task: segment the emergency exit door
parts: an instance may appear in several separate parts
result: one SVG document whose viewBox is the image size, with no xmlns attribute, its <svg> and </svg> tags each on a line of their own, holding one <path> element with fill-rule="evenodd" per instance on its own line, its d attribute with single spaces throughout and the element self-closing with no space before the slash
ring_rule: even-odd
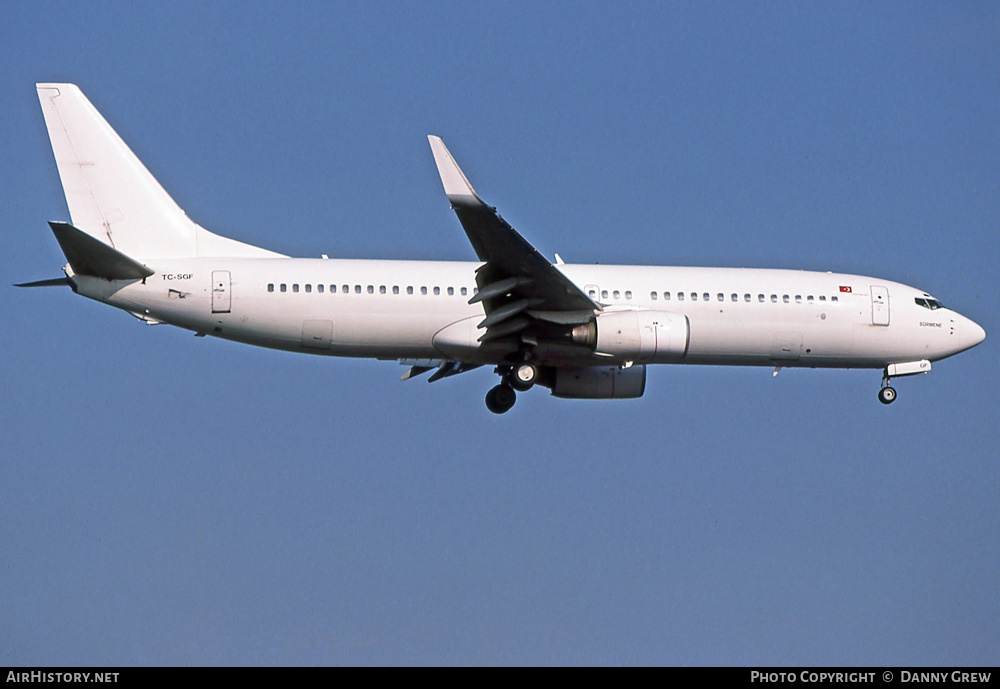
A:
<svg viewBox="0 0 1000 689">
<path fill-rule="evenodd" d="M 213 283 L 212 292 L 212 313 L 229 313 L 231 310 L 231 276 L 229 271 L 212 271 L 212 278 Z"/>
</svg>

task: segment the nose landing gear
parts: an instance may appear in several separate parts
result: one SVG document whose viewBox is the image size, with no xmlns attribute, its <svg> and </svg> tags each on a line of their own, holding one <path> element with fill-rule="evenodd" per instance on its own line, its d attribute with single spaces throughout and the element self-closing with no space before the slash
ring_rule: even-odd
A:
<svg viewBox="0 0 1000 689">
<path fill-rule="evenodd" d="M 890 386 L 890 381 L 889 377 L 886 373 L 883 377 L 881 388 L 878 394 L 879 401 L 883 404 L 888 405 L 895 401 L 897 394 L 894 388 Z"/>
<path fill-rule="evenodd" d="M 892 403 L 896 398 L 896 392 L 890 385 L 890 377 L 911 376 L 928 373 L 931 369 L 931 362 L 927 359 L 914 361 L 891 363 L 884 369 L 881 389 L 878 394 L 878 398 L 880 402 L 887 405 Z"/>
</svg>

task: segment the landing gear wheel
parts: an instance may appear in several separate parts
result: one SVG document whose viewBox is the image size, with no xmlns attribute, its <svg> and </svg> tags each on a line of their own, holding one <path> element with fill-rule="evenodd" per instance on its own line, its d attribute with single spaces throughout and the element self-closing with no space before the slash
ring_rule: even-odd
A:
<svg viewBox="0 0 1000 689">
<path fill-rule="evenodd" d="M 494 414 L 503 414 L 510 410 L 514 405 L 516 401 L 516 394 L 514 390 L 511 386 L 501 383 L 490 390 L 487 394 L 485 400 L 487 408 Z"/>
<path fill-rule="evenodd" d="M 878 394 L 878 398 L 880 402 L 887 405 L 892 403 L 896 398 L 897 394 L 894 388 L 887 386 L 881 389 Z"/>
<path fill-rule="evenodd" d="M 521 392 L 525 392 L 531 388 L 536 383 L 538 376 L 538 368 L 532 364 L 524 363 L 517 366 L 509 378 L 510 385 L 517 391 Z"/>
</svg>

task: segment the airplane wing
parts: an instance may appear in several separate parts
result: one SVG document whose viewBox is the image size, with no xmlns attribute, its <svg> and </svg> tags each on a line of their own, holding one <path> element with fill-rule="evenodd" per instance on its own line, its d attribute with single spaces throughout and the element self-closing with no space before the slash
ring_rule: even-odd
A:
<svg viewBox="0 0 1000 689">
<path fill-rule="evenodd" d="M 487 330 L 480 340 L 484 342 L 516 335 L 529 327 L 534 314 L 564 315 L 568 321 L 584 321 L 601 308 L 547 260 L 492 208 L 481 200 L 439 136 L 428 136 L 444 189 L 477 255 L 485 263 L 477 271 L 478 292 L 469 303 L 483 302 L 486 318 L 478 326 Z"/>
</svg>

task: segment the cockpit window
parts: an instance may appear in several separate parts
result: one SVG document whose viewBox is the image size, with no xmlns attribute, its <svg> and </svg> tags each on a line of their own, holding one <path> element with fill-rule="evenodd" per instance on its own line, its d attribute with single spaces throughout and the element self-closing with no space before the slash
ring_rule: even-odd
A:
<svg viewBox="0 0 1000 689">
<path fill-rule="evenodd" d="M 915 298 L 915 303 L 918 305 L 931 310 L 935 310 L 945 308 L 940 302 L 932 298 Z"/>
</svg>

